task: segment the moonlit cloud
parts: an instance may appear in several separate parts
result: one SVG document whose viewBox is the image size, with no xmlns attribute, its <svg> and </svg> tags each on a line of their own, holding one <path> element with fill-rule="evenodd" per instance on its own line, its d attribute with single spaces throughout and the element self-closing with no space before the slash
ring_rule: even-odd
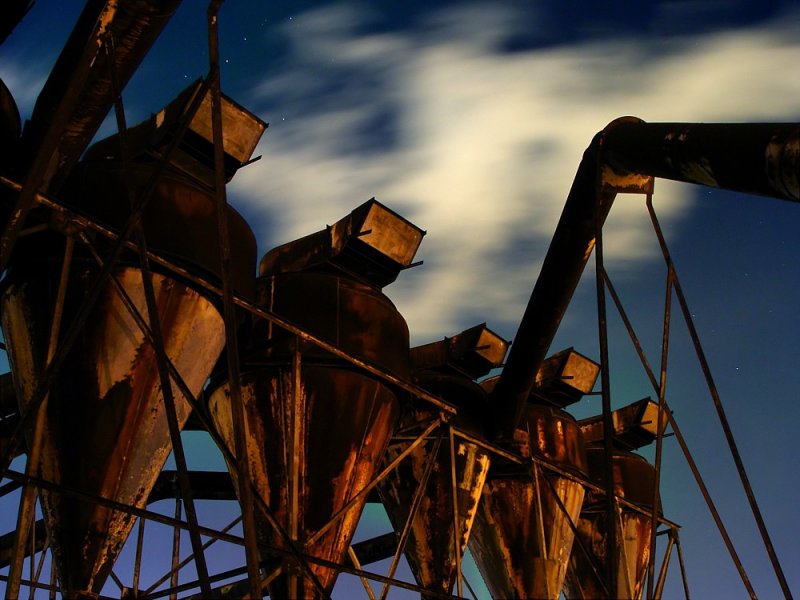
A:
<svg viewBox="0 0 800 600">
<path fill-rule="evenodd" d="M 254 89 L 255 106 L 279 99 L 287 103 L 284 115 L 266 115 L 274 123 L 263 143 L 264 161 L 236 176 L 234 188 L 256 212 L 270 206 L 270 246 L 301 236 L 339 218 L 373 195 L 428 231 L 420 255 L 426 265 L 406 275 L 386 291 L 398 304 L 419 340 L 450 334 L 469 317 L 512 326 L 518 321 L 581 157 L 593 134 L 619 115 L 632 114 L 651 121 L 732 121 L 796 119 L 800 80 L 789 75 L 800 57 L 796 23 L 711 35 L 652 41 L 645 37 L 511 53 L 498 52 L 496 42 L 515 25 L 512 12 L 450 9 L 437 15 L 433 34 L 357 34 L 360 16 L 342 4 L 297 16 L 284 29 L 295 49 L 281 72 L 268 75 Z M 642 203 L 620 197 L 605 229 L 607 258 L 633 264 L 652 256 Z M 677 221 L 690 207 L 689 187 L 658 181 L 656 204 L 664 223 Z M 382 117 L 387 130 L 383 144 L 374 142 L 369 122 Z M 358 145 L 372 143 L 365 152 Z"/>
</svg>

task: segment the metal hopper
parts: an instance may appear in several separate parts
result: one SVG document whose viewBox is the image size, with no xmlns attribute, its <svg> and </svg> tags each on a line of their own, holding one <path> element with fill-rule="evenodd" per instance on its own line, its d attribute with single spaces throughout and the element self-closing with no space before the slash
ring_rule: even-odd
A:
<svg viewBox="0 0 800 600">
<path fill-rule="evenodd" d="M 51 387 L 40 432 L 27 431 L 30 446 L 40 434 L 42 446 L 38 476 L 81 492 L 141 508 L 172 447 L 156 365 L 156 353 L 131 314 L 112 280 L 106 280 L 92 309 L 83 315 L 84 326 Z M 50 323 L 57 300 L 63 248 L 60 238 L 44 236 L 18 245 L 27 249 L 12 261 L 2 298 L 3 327 L 22 413 L 40 381 L 49 353 Z M 131 514 L 44 489 L 39 494 L 61 580 L 66 589 L 99 592 L 135 520 Z M 153 283 L 165 352 L 193 394 L 199 393 L 224 345 L 224 322 L 213 302 L 182 281 L 154 272 Z M 68 266 L 62 320 L 68 325 L 76 317 L 100 268 L 79 248 Z M 209 195 L 180 180 L 164 179 L 158 188 L 150 217 L 190 207 L 196 213 L 214 202 Z M 139 314 L 147 314 L 141 270 L 129 261 L 123 260 L 111 272 Z M 190 406 L 173 384 L 177 418 L 180 425 L 189 417 Z M 250 264 L 255 265 L 253 237 L 242 220 L 240 230 L 243 259 L 249 250 L 253 255 Z M 93 187 L 97 194 L 124 201 L 114 186 Z M 192 249 L 185 244 L 180 253 L 188 265 L 192 262 Z M 156 248 L 173 243 L 160 244 L 155 231 L 150 244 Z"/>
<path fill-rule="evenodd" d="M 528 466 L 509 465 L 496 461 L 487 480 L 469 544 L 470 549 L 493 598 L 537 598 L 557 600 L 560 595 L 574 538 L 573 524 L 577 520 L 584 497 L 584 486 L 569 475 L 584 479 L 588 473 L 582 432 L 574 418 L 558 407 L 574 402 L 591 389 L 598 374 L 597 364 L 569 349 L 548 358 L 539 369 L 536 386 L 512 441 L 513 448 L 524 458 L 534 458 L 534 463 Z M 498 378 L 491 378 L 481 383 L 488 390 L 493 390 Z M 553 464 L 559 471 L 549 469 L 537 460 Z"/>
<path fill-rule="evenodd" d="M 490 464 L 490 453 L 476 443 L 451 432 L 450 441 L 418 446 L 378 487 L 381 499 L 395 530 L 408 533 L 404 553 L 420 587 L 448 595 L 459 578 L 461 558 L 465 550 Z M 488 410 L 486 392 L 473 379 L 484 375 L 502 363 L 508 343 L 484 325 L 479 325 L 450 338 L 410 349 L 415 382 L 425 390 L 450 402 L 458 408 L 458 415 L 453 423 L 454 427 L 475 438 L 486 440 L 485 414 Z M 437 419 L 437 412 L 426 403 L 418 401 L 406 407 L 399 428 L 409 434 Z M 390 462 L 403 452 L 407 444 L 399 440 L 389 447 L 385 462 Z"/>
<path fill-rule="evenodd" d="M 138 254 L 127 250 L 113 259 L 113 244 L 78 232 L 67 223 L 53 220 L 57 232 L 47 229 L 19 239 L 11 259 L 2 292 L 2 320 L 21 414 L 29 410 L 43 385 L 49 385 L 37 418 L 25 431 L 28 447 L 29 473 L 74 492 L 69 494 L 46 487 L 39 490 L 42 510 L 62 587 L 68 596 L 99 593 L 136 519 L 125 509 L 93 501 L 98 498 L 142 509 L 173 445 L 154 343 L 141 326 L 157 314 L 164 353 L 193 396 L 199 394 L 223 348 L 225 339 L 223 319 L 214 301 L 182 279 L 158 270 L 152 271 L 152 305 L 148 306 L 147 289 Z M 213 281 L 221 277 L 215 199 L 199 181 L 180 174 L 170 165 L 164 165 L 160 177 L 153 178 L 160 166 L 146 158 L 124 163 L 117 152 L 94 151 L 73 172 L 62 192 L 63 201 L 112 230 L 124 232 L 136 203 L 142 206 L 141 229 L 151 251 L 168 256 L 193 276 Z M 245 221 L 229 208 L 228 217 L 236 268 L 232 276 L 234 288 L 244 296 L 252 295 L 256 257 L 254 236 Z M 183 427 L 192 408 L 174 380 L 171 386 L 177 428 Z M 58 352 L 65 357 L 54 378 L 45 382 L 46 367 Z M 59 348 L 69 331 L 79 331 L 66 350 Z M 109 276 L 97 277 L 109 260 Z"/>
<path fill-rule="evenodd" d="M 256 323 L 249 349 L 245 354 L 241 382 L 250 473 L 260 506 L 255 507 L 261 558 L 283 565 L 281 572 L 269 586 L 271 598 L 316 597 L 331 592 L 338 570 L 294 558 L 292 547 L 315 558 L 342 563 L 367 496 L 361 498 L 342 514 L 338 513 L 373 479 L 400 412 L 395 390 L 370 374 L 267 321 Z M 405 321 L 379 288 L 408 266 L 423 236 L 421 231 L 373 200 L 325 231 L 273 250 L 262 259 L 257 301 L 269 311 L 356 358 L 404 378 L 410 376 L 408 333 Z M 210 393 L 209 408 L 213 421 L 231 449 L 235 448 L 229 385 L 225 380 Z M 275 517 L 277 527 L 268 519 L 264 506 Z"/>
<path fill-rule="evenodd" d="M 641 507 L 641 512 L 615 502 L 616 521 L 613 526 L 617 528 L 614 564 L 618 565 L 617 572 L 610 575 L 615 578 L 616 598 L 631 600 L 641 599 L 646 579 L 650 550 L 652 518 L 647 511 L 652 509 L 655 480 L 655 468 L 642 457 L 633 453 L 616 450 L 613 455 L 614 489 L 615 494 Z M 588 553 L 573 548 L 564 589 L 567 599 L 584 600 L 610 597 L 599 575 L 607 572 L 609 562 L 607 538 L 609 531 L 607 500 L 601 495 L 591 492 L 587 496 L 577 524 L 578 538 Z M 591 446 L 587 449 L 590 479 L 599 486 L 605 486 L 605 453 L 603 447 Z"/>
</svg>

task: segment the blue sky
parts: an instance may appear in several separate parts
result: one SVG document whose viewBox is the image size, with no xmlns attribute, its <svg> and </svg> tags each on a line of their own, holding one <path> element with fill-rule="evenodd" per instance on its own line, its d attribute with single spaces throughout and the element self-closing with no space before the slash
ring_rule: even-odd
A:
<svg viewBox="0 0 800 600">
<path fill-rule="evenodd" d="M 430 341 L 484 321 L 507 339 L 512 339 L 582 154 L 593 134 L 619 115 L 634 115 L 649 121 L 800 121 L 800 5 L 797 1 L 543 2 L 266 2 L 228 0 L 220 14 L 223 90 L 271 124 L 256 152 L 264 157 L 238 174 L 229 187 L 230 199 L 251 223 L 262 251 L 323 227 L 373 195 L 428 232 L 418 256 L 425 264 L 404 274 L 386 291 L 407 319 L 414 344 Z M 792 567 L 800 561 L 794 494 L 800 471 L 793 438 L 798 415 L 797 324 L 800 313 L 800 242 L 796 233 L 800 205 L 658 181 L 654 200 L 759 502 L 791 586 L 800 590 L 800 580 Z M 780 594 L 756 534 L 707 396 L 676 313 L 668 399 L 728 525 L 758 594 L 767 599 Z M 619 197 L 605 229 L 608 269 L 657 364 L 664 272 L 641 198 Z M 746 597 L 674 441 L 666 441 L 663 499 L 667 516 L 680 524 L 692 594 L 699 598 Z M 160 108 L 207 68 L 204 2 L 186 0 L 125 92 L 129 123 L 137 122 Z M 40 1 L 0 51 L 0 73 L 26 116 L 80 9 L 80 2 Z M 589 268 L 551 350 L 572 346 L 592 358 L 598 357 L 593 281 Z M 612 317 L 612 391 L 617 407 L 651 393 L 617 323 Z M 575 407 L 581 416 L 600 410 L 594 398 Z M 665 598 L 681 597 L 677 579 L 670 577 Z"/>
</svg>

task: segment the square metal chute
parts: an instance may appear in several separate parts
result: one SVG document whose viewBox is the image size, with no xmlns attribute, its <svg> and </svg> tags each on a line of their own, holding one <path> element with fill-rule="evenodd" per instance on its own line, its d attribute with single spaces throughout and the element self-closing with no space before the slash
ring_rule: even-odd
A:
<svg viewBox="0 0 800 600">
<path fill-rule="evenodd" d="M 146 121 L 128 130 L 126 139 L 131 157 L 135 159 L 160 159 L 176 136 L 181 122 L 187 116 L 195 98 L 203 90 L 202 81 L 198 80 L 184 90 L 165 107 Z M 212 123 L 212 101 L 210 88 L 206 90 L 198 109 L 189 123 L 177 148 L 170 156 L 170 164 L 207 188 L 214 188 L 214 153 Z M 266 127 L 266 123 L 227 96 L 221 95 L 221 102 L 225 180 L 229 181 L 240 167 L 249 161 Z M 119 147 L 120 141 L 118 134 L 98 142 L 87 151 L 86 159 L 118 159 L 121 155 Z"/>
<path fill-rule="evenodd" d="M 372 198 L 332 225 L 323 230 L 274 248 L 263 257 L 258 270 L 262 276 L 321 269 L 344 273 L 371 286 L 381 288 L 393 282 L 402 270 L 410 267 L 421 242 L 426 232 Z"/>
<path fill-rule="evenodd" d="M 411 348 L 412 369 L 416 370 L 433 369 L 443 371 L 452 371 L 465 374 L 474 380 L 487 374 L 493 369 L 502 365 L 509 343 L 487 327 L 485 323 L 470 328 L 452 337 L 447 337 L 439 341 Z"/>
<path fill-rule="evenodd" d="M 535 385 L 532 395 L 534 399 L 563 408 L 578 401 L 586 394 L 592 390 L 600 371 L 599 364 L 577 352 L 573 348 L 569 348 L 552 355 L 543 362 L 537 374 Z"/>
<path fill-rule="evenodd" d="M 335 265 L 368 280 L 377 286 L 382 287 L 394 281 L 401 271 L 411 266 L 417 251 L 426 232 L 373 198 L 352 211 L 350 215 L 338 221 L 330 228 L 331 260 Z"/>
<path fill-rule="evenodd" d="M 657 438 L 659 411 L 658 404 L 648 397 L 611 412 L 614 429 L 614 444 L 618 447 L 625 450 L 634 450 L 650 444 Z M 603 415 L 599 415 L 578 421 L 587 444 L 603 442 L 604 436 Z M 664 429 L 668 418 L 663 417 Z"/>
</svg>

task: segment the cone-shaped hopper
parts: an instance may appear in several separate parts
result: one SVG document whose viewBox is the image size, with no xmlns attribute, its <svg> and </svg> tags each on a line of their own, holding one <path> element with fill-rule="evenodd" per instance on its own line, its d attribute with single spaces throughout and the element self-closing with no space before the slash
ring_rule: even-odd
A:
<svg viewBox="0 0 800 600">
<path fill-rule="evenodd" d="M 569 519 L 576 521 L 583 501 L 584 489 L 582 485 L 567 478 L 535 465 L 523 471 L 519 468 L 497 469 L 489 475 L 475 520 L 469 547 L 493 598 L 531 598 L 556 600 L 560 594 L 574 537 Z M 578 476 L 586 477 L 586 460 L 582 434 L 574 418 L 561 410 L 529 403 L 519 428 L 515 431 L 514 440 L 519 454 L 545 459 Z"/>
<path fill-rule="evenodd" d="M 436 454 L 432 455 L 433 441 L 416 448 L 378 487 L 382 502 L 396 531 L 403 531 L 408 522 L 408 536 L 404 551 L 418 585 L 435 592 L 450 594 L 457 578 L 461 558 L 465 550 L 490 464 L 490 454 L 477 444 L 457 435 L 453 439 L 453 455 L 448 435 Z M 424 389 L 456 406 L 459 411 L 452 425 L 476 439 L 486 439 L 487 392 L 472 379 L 481 377 L 502 363 L 508 343 L 482 324 L 440 341 L 411 348 L 411 359 L 415 382 Z M 405 407 L 400 426 L 407 433 L 419 431 L 437 417 L 437 411 L 427 403 L 416 400 Z M 405 442 L 390 445 L 385 462 L 395 459 L 406 447 Z M 419 506 L 409 522 L 412 504 L 419 493 Z M 427 482 L 424 474 L 429 471 Z"/>
<path fill-rule="evenodd" d="M 36 474 L 45 479 L 83 493 L 142 508 L 172 447 L 154 351 L 127 308 L 112 281 L 107 278 L 49 392 L 43 430 L 41 461 Z M 2 308 L 3 329 L 21 409 L 24 413 L 44 370 L 64 250 L 64 238 L 51 232 L 20 239 L 3 285 Z M 134 516 L 56 491 L 42 490 L 40 499 L 61 583 L 67 595 L 99 593 L 134 522 Z M 199 393 L 224 345 L 224 324 L 213 302 L 182 282 L 160 273 L 153 273 L 153 286 L 166 353 L 194 395 Z M 166 178 L 159 184 L 144 228 L 152 249 L 161 250 L 175 237 L 176 219 L 183 211 L 205 214 L 206 222 L 213 219 L 213 197 L 179 180 Z M 68 328 L 82 309 L 99 269 L 79 243 L 69 269 L 61 332 Z M 121 191 L 120 171 L 103 173 L 98 180 L 110 182 L 106 188 L 88 184 L 93 172 L 88 168 L 75 188 L 91 190 L 91 194 L 75 196 L 91 209 L 93 199 L 105 198 L 107 222 L 114 226 L 124 221 L 128 199 Z M 148 319 L 142 277 L 133 256 L 127 256 L 111 271 L 137 310 Z M 239 228 L 235 254 L 255 268 L 255 247 L 251 232 Z M 173 383 L 178 425 L 184 425 L 191 407 Z M 207 273 L 198 263 L 190 243 L 182 242 L 181 259 L 198 274 Z M 147 224 L 158 220 L 159 210 L 163 219 L 171 218 L 170 233 L 165 237 Z M 133 178 L 134 190 L 142 182 Z M 34 431 L 27 431 L 29 445 Z"/>
<path fill-rule="evenodd" d="M 456 580 L 459 561 L 465 550 L 490 464 L 489 453 L 477 445 L 456 436 L 454 440 L 455 462 L 453 466 L 449 441 L 446 434 L 436 456 L 432 455 L 433 442 L 418 446 L 378 487 L 381 499 L 395 531 L 403 531 L 420 484 L 424 486 L 419 506 L 411 522 L 404 553 L 420 587 L 449 595 Z M 486 393 L 478 384 L 462 376 L 425 372 L 415 377 L 419 386 L 459 407 L 456 426 L 479 438 L 485 437 L 486 433 L 482 428 L 487 408 Z M 400 426 L 403 431 L 415 431 L 415 424 L 427 425 L 437 413 L 418 400 L 403 416 Z M 405 449 L 406 443 L 391 444 L 384 462 L 392 461 Z M 429 461 L 434 462 L 426 483 L 424 477 Z M 457 509 L 457 515 L 454 510 L 454 489 Z"/>
<path fill-rule="evenodd" d="M 398 404 L 393 390 L 382 382 L 315 347 L 305 345 L 286 331 L 264 321 L 255 326 L 255 342 L 246 355 L 242 378 L 242 400 L 245 408 L 247 451 L 252 481 L 260 498 L 300 550 L 317 558 L 342 563 L 366 498 L 362 499 L 313 542 L 308 540 L 372 479 L 381 461 L 398 416 Z M 387 298 L 373 287 L 328 273 L 303 272 L 264 277 L 258 284 L 258 299 L 265 307 L 354 356 L 379 365 L 401 377 L 409 376 L 408 331 L 404 320 Z M 283 572 L 270 586 L 270 598 L 312 598 L 320 595 L 307 572 L 311 569 L 326 593 L 331 593 L 338 571 L 310 563 L 303 569 L 287 552 L 287 540 L 269 524 L 257 505 L 255 509 L 261 557 L 285 559 Z M 231 450 L 235 449 L 229 386 L 225 381 L 210 394 L 209 407 L 212 419 Z"/>
<path fill-rule="evenodd" d="M 583 600 L 609 598 L 606 588 L 598 578 L 606 573 L 608 566 L 607 538 L 609 529 L 606 499 L 600 495 L 589 492 L 578 523 L 578 538 L 589 555 L 576 544 L 573 548 L 564 588 L 565 596 L 571 600 Z M 652 516 L 618 505 L 616 512 L 617 517 L 616 532 L 617 545 L 615 549 L 617 569 L 616 580 L 617 598 L 628 600 L 637 600 L 641 598 L 646 579 L 650 550 Z M 615 493 L 640 506 L 646 511 L 652 509 L 655 480 L 655 469 L 642 456 L 622 451 L 614 451 L 613 466 Z M 587 450 L 590 480 L 601 487 L 605 487 L 605 453 L 603 448 L 590 446 Z"/>
</svg>

